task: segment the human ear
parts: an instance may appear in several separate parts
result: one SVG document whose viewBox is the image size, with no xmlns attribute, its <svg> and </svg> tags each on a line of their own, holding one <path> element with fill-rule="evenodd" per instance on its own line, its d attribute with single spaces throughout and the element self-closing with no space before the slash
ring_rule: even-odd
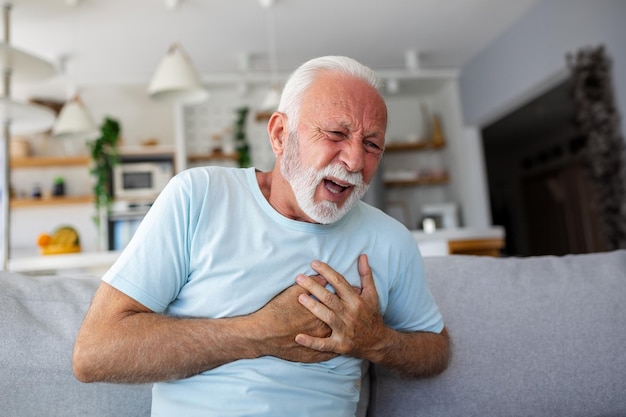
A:
<svg viewBox="0 0 626 417">
<path fill-rule="evenodd" d="M 286 127 L 287 121 L 287 117 L 284 113 L 278 112 L 274 112 L 271 116 L 268 122 L 268 133 L 270 141 L 271 146 L 274 153 L 277 156 L 282 154 L 284 149 L 284 136 L 287 132 Z"/>
</svg>

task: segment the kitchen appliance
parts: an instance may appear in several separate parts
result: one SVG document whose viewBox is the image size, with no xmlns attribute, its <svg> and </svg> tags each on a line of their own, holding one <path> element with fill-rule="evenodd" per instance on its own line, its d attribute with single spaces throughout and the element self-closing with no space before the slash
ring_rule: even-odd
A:
<svg viewBox="0 0 626 417">
<path fill-rule="evenodd" d="M 417 226 L 425 231 L 433 232 L 434 230 L 445 229 L 453 229 L 459 227 L 459 223 L 458 208 L 456 204 L 452 203 L 444 203 L 440 204 L 427 204 L 422 207 L 420 224 Z"/>
<path fill-rule="evenodd" d="M 174 174 L 173 159 L 172 155 L 163 156 L 153 155 L 144 155 L 140 156 L 126 157 L 122 156 L 120 163 L 113 168 L 112 183 L 113 195 L 116 200 L 133 199 L 153 199 L 157 196 Z"/>
<path fill-rule="evenodd" d="M 134 234 L 146 214 L 152 205 L 153 200 L 146 200 L 144 201 L 117 201 L 113 203 L 108 219 L 108 250 L 123 250 Z"/>
<path fill-rule="evenodd" d="M 108 216 L 108 250 L 122 250 L 128 243 L 156 198 L 174 174 L 174 157 L 172 153 L 160 154 L 145 154 L 121 155 L 119 164 L 114 167 L 112 173 L 112 186 L 114 201 Z"/>
</svg>

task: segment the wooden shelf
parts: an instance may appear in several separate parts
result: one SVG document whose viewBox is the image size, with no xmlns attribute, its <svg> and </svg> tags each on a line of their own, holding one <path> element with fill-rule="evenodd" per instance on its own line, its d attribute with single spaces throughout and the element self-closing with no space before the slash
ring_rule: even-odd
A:
<svg viewBox="0 0 626 417">
<path fill-rule="evenodd" d="M 422 178 L 418 178 L 407 180 L 392 180 L 384 181 L 384 184 L 389 187 L 401 187 L 418 186 L 441 185 L 447 184 L 449 181 L 449 176 L 446 174 L 442 175 L 432 176 Z"/>
<path fill-rule="evenodd" d="M 385 146 L 385 152 L 415 151 L 434 150 L 440 149 L 445 147 L 446 145 L 445 141 L 438 142 L 426 141 L 410 143 L 391 143 Z"/>
<path fill-rule="evenodd" d="M 85 204 L 93 202 L 93 195 L 83 195 L 81 196 L 68 196 L 44 198 L 37 199 L 33 198 L 12 198 L 10 201 L 10 207 L 12 208 L 35 207 L 50 206 L 74 204 Z"/>
<path fill-rule="evenodd" d="M 213 152 L 215 153 L 197 154 L 190 154 L 187 158 L 188 162 L 198 162 L 216 160 L 232 160 L 236 161 L 239 157 L 238 153 L 231 153 Z"/>
<path fill-rule="evenodd" d="M 257 112 L 255 116 L 255 119 L 257 122 L 268 121 L 271 117 L 273 113 L 274 112 Z"/>
<path fill-rule="evenodd" d="M 90 157 L 85 155 L 86 156 L 38 156 L 15 158 L 11 158 L 10 163 L 11 168 L 34 168 L 60 166 L 88 166 L 91 160 Z"/>
<path fill-rule="evenodd" d="M 454 254 L 500 257 L 500 250 L 504 247 L 505 243 L 503 238 L 493 238 L 489 239 L 473 239 L 453 241 L 449 241 L 448 244 L 449 253 Z"/>
</svg>

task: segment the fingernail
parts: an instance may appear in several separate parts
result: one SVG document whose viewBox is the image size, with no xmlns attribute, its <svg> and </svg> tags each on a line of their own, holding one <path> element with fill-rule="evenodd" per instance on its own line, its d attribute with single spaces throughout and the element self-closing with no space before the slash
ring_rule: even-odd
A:
<svg viewBox="0 0 626 417">
<path fill-rule="evenodd" d="M 312 263 L 312 266 L 315 267 L 319 267 L 320 265 L 320 261 L 316 260 L 315 259 Z"/>
</svg>

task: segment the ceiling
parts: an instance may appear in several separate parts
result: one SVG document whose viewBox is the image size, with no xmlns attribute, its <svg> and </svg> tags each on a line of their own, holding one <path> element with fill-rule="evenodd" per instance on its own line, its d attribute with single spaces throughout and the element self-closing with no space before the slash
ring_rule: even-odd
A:
<svg viewBox="0 0 626 417">
<path fill-rule="evenodd" d="M 276 0 L 273 6 L 266 8 L 256 0 L 15 0 L 11 9 L 11 44 L 53 61 L 76 82 L 148 82 L 155 68 L 170 45 L 176 41 L 183 46 L 202 75 L 248 71 L 269 72 L 269 45 L 275 45 L 278 70 L 288 72 L 311 57 L 332 54 L 349 55 L 378 70 L 404 69 L 406 51 L 417 50 L 421 68 L 459 68 L 474 55 L 514 23 L 539 0 Z"/>
</svg>

